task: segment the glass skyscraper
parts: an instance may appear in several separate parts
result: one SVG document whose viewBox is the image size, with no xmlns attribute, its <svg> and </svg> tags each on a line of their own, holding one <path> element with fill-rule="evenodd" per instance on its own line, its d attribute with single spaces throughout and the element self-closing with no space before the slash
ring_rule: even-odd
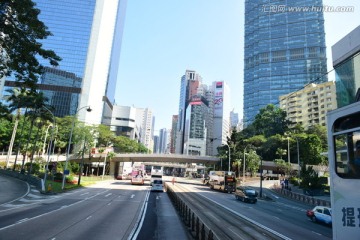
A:
<svg viewBox="0 0 360 240">
<path fill-rule="evenodd" d="M 47 68 L 39 83 L 55 86 L 46 90 L 46 96 L 50 97 L 50 102 L 55 108 L 54 114 L 61 117 L 65 114 L 74 115 L 81 107 L 91 106 L 92 112 L 82 111 L 77 112 L 79 120 L 92 124 L 101 124 L 105 112 L 111 109 L 114 101 L 121 47 L 121 43 L 124 23 L 127 0 L 34 0 L 36 7 L 40 10 L 39 19 L 45 23 L 52 35 L 42 41 L 44 48 L 53 50 L 63 59 L 53 71 L 46 60 L 38 59 Z M 55 89 L 57 84 L 61 90 Z"/>
<path fill-rule="evenodd" d="M 279 96 L 302 89 L 305 85 L 313 82 L 316 83 L 327 81 L 327 78 L 323 76 L 327 72 L 326 61 L 326 51 L 323 13 L 320 7 L 322 4 L 322 0 L 300 0 L 296 1 L 284 0 L 273 1 L 263 0 L 245 0 L 245 17 L 244 82 L 244 121 L 245 125 L 250 124 L 258 113 L 260 109 L 269 104 L 279 104 Z"/>
</svg>

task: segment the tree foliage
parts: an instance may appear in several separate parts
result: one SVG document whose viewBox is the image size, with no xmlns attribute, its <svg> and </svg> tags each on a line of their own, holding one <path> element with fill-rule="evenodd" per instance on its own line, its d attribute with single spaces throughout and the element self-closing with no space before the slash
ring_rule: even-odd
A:
<svg viewBox="0 0 360 240">
<path fill-rule="evenodd" d="M 283 135 L 288 129 L 288 126 L 290 122 L 286 119 L 286 112 L 278 107 L 274 106 L 276 105 L 269 104 L 264 108 L 260 109 L 260 113 L 255 116 L 255 120 L 254 121 L 251 125 L 253 126 L 254 130 L 256 133 L 256 135 L 263 135 L 267 137 L 277 134 Z"/>
<path fill-rule="evenodd" d="M 17 82 L 21 82 L 23 86 L 33 89 L 36 89 L 36 83 L 43 70 L 42 66 L 37 58 L 38 57 L 48 60 L 51 65 L 56 66 L 61 59 L 54 51 L 44 49 L 42 44 L 40 41 L 45 39 L 52 34 L 51 33 L 43 22 L 39 20 L 40 10 L 36 8 L 35 3 L 31 0 L 1 0 L 0 5 L 0 77 L 14 75 Z"/>
</svg>

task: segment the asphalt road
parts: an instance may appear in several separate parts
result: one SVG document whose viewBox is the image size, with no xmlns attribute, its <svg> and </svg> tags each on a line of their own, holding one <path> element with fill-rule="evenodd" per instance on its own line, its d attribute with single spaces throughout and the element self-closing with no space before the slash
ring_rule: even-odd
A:
<svg viewBox="0 0 360 240">
<path fill-rule="evenodd" d="M 199 185 L 182 184 L 186 187 L 194 194 L 199 194 L 210 201 L 216 202 L 224 207 L 236 212 L 240 215 L 244 216 L 259 224 L 271 229 L 291 239 L 332 239 L 332 229 L 327 226 L 311 222 L 305 215 L 307 209 L 312 208 L 306 205 L 292 201 L 277 195 L 267 189 L 262 190 L 267 194 L 273 197 L 274 201 L 270 201 L 260 200 L 255 204 L 244 203 L 235 199 L 234 194 L 224 193 L 208 189 L 210 187 Z"/>
<path fill-rule="evenodd" d="M 162 192 L 151 192 L 148 184 L 142 185 L 131 185 L 130 181 L 114 181 L 102 182 L 92 186 L 56 195 L 44 195 L 31 188 L 28 196 L 23 196 L 25 192 L 29 192 L 27 188 L 20 194 L 12 197 L 12 201 L 0 204 L 0 240 L 50 239 L 52 240 L 65 239 L 136 239 L 140 240 L 145 239 L 188 239 L 186 232 L 166 193 Z M 20 189 L 9 188 L 8 190 L 20 193 L 21 181 L 9 178 L 5 185 L 16 186 Z"/>
<path fill-rule="evenodd" d="M 27 183 L 17 179 L 4 175 L 0 175 L 0 204 L 6 203 L 23 197 L 29 193 L 29 189 L 30 189 L 29 185 Z"/>
</svg>

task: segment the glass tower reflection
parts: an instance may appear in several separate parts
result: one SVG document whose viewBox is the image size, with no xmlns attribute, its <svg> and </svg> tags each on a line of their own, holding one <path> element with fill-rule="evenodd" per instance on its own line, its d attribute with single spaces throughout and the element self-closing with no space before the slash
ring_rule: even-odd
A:
<svg viewBox="0 0 360 240">
<path fill-rule="evenodd" d="M 327 78 L 322 76 L 327 73 L 326 60 L 326 51 L 323 13 L 317 7 L 311 11 L 304 11 L 302 7 L 322 6 L 322 0 L 305 0 L 293 1 L 285 0 L 271 1 L 271 3 L 267 0 L 245 0 L 245 38 L 244 61 L 244 120 L 245 124 L 250 124 L 254 119 L 259 110 L 269 104 L 279 104 L 279 96 L 302 89 L 305 85 L 313 82 L 318 83 L 327 81 Z M 290 7 L 300 7 L 296 9 Z"/>
</svg>

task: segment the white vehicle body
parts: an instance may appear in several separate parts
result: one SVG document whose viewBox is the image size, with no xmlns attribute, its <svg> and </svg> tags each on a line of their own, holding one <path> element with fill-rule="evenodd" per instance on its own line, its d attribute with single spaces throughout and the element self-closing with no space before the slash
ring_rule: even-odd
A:
<svg viewBox="0 0 360 240">
<path fill-rule="evenodd" d="M 332 226 L 333 232 L 333 239 L 354 239 L 360 237 L 360 191 L 358 190 L 360 185 L 360 166 L 357 161 L 358 159 L 358 146 L 360 142 L 360 101 L 347 106 L 328 112 L 327 116 L 328 142 L 328 153 L 330 177 L 331 203 Z"/>
</svg>

